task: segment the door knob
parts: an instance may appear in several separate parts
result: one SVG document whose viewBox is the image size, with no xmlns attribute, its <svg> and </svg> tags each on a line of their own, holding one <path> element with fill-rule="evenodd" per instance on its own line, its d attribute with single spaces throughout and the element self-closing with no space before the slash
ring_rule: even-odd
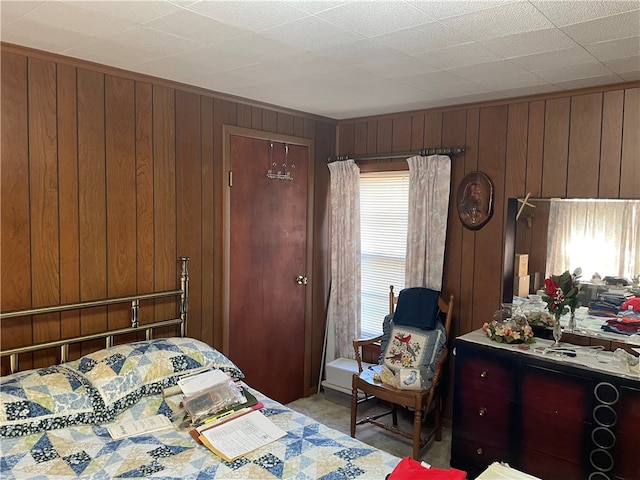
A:
<svg viewBox="0 0 640 480">
<path fill-rule="evenodd" d="M 308 281 L 307 277 L 306 276 L 298 275 L 296 279 L 296 283 L 300 285 L 307 285 Z"/>
</svg>

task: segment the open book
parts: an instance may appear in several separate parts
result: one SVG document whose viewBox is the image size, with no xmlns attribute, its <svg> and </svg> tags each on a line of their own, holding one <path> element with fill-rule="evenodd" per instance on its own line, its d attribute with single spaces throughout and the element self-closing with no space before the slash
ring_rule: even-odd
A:
<svg viewBox="0 0 640 480">
<path fill-rule="evenodd" d="M 202 443 L 215 453 L 227 461 L 231 462 L 235 459 L 272 442 L 286 435 L 285 431 L 280 428 L 258 410 L 252 410 L 250 412 L 216 426 L 203 431 L 200 436 Z"/>
</svg>

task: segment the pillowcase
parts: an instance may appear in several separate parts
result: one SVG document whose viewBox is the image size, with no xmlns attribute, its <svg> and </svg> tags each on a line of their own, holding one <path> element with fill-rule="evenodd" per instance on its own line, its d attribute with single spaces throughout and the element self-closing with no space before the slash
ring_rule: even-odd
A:
<svg viewBox="0 0 640 480">
<path fill-rule="evenodd" d="M 98 415 L 94 409 L 95 391 L 81 376 L 58 366 L 36 369 L 16 373 L 3 377 L 0 381 L 0 437 L 19 436 L 76 425 L 100 423 L 106 420 Z"/>
<path fill-rule="evenodd" d="M 235 379 L 245 378 L 243 372 L 223 354 L 201 341 L 191 338 L 174 337 L 156 339 L 114 346 L 86 355 L 75 361 L 66 363 L 62 366 L 80 375 L 95 388 L 104 403 L 104 415 L 113 417 L 136 403 L 144 396 L 161 393 L 163 389 L 176 385 L 181 376 L 210 368 L 220 369 Z"/>
<path fill-rule="evenodd" d="M 413 287 L 411 288 L 406 288 L 400 291 L 394 315 L 394 321 L 396 325 L 411 326 L 429 330 L 434 329 L 436 325 L 437 316 L 439 309 L 437 304 L 441 292 L 424 287 Z"/>
<path fill-rule="evenodd" d="M 446 341 L 446 332 L 441 322 L 436 320 L 435 328 L 431 330 L 425 330 L 415 327 L 395 325 L 395 320 L 389 319 L 381 344 L 381 363 L 395 373 L 402 368 L 416 368 L 420 369 L 425 389 L 429 387 L 435 371 L 435 363 Z M 383 332 L 385 327 L 383 323 Z"/>
</svg>

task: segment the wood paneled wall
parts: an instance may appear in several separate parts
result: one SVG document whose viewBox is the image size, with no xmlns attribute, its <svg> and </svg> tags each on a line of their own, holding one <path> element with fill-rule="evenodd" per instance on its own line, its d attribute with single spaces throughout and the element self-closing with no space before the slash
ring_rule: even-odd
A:
<svg viewBox="0 0 640 480">
<path fill-rule="evenodd" d="M 328 175 L 325 159 L 335 152 L 335 121 L 275 107 L 245 102 L 195 88 L 5 44 L 1 45 L 1 105 L 0 266 L 1 270 L 0 307 L 4 311 L 174 289 L 179 285 L 179 255 L 190 255 L 189 335 L 222 349 L 222 243 L 223 187 L 226 174 L 223 170 L 223 124 L 314 139 L 318 185 L 314 190 L 314 217 L 318 223 L 314 233 L 314 276 L 311 282 L 313 303 L 312 360 L 312 389 L 318 382 L 329 284 L 327 255 Z M 4 319 L 0 328 L 2 349 L 129 325 L 129 310 L 125 307 L 98 308 L 84 311 L 80 317 L 75 313 L 42 315 L 28 319 Z M 154 316 L 165 318 L 177 314 L 176 301 L 142 304 L 141 324 Z M 55 352 L 21 358 L 21 367 L 49 365 L 57 360 Z"/>
<path fill-rule="evenodd" d="M 639 198 L 638 181 L 640 175 L 640 82 L 496 102 L 338 121 L 337 131 L 338 155 L 362 155 L 414 151 L 428 147 L 466 146 L 466 153 L 452 158 L 451 204 L 447 231 L 443 291 L 454 294 L 456 298 L 454 336 L 479 328 L 499 308 L 502 296 L 503 243 L 508 197 L 523 197 L 528 193 L 535 197 Z M 489 175 L 494 187 L 494 214 L 490 221 L 477 232 L 464 228 L 457 215 L 454 193 L 464 176 L 477 170 Z M 377 169 L 376 163 L 388 165 L 389 159 L 360 161 L 362 169 Z M 396 165 L 406 168 L 405 160 L 395 160 Z"/>
</svg>

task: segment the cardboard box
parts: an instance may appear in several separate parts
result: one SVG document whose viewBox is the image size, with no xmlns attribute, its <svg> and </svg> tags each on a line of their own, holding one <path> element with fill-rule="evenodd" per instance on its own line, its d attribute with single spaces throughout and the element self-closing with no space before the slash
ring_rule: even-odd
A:
<svg viewBox="0 0 640 480">
<path fill-rule="evenodd" d="M 517 277 L 528 275 L 528 264 L 529 260 L 528 258 L 528 254 L 515 254 L 514 271 L 514 276 Z"/>
<path fill-rule="evenodd" d="M 517 296 L 527 298 L 529 294 L 530 284 L 530 275 L 524 275 L 520 276 L 516 276 L 514 279 L 514 290 L 513 294 Z"/>
</svg>

